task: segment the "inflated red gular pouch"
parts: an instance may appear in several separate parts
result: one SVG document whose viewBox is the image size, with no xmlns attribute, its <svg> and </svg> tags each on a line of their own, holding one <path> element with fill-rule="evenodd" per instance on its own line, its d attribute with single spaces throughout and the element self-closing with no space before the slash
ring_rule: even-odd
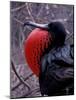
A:
<svg viewBox="0 0 76 100">
<path fill-rule="evenodd" d="M 35 75 L 39 76 L 40 70 L 41 60 L 40 60 L 44 53 L 47 49 L 49 45 L 50 45 L 52 40 L 51 35 L 49 37 L 49 35 L 48 31 L 41 29 L 37 28 L 35 29 L 31 32 L 26 40 L 25 44 L 24 45 L 24 51 L 26 59 L 27 62 L 29 66 L 34 73 Z"/>
</svg>

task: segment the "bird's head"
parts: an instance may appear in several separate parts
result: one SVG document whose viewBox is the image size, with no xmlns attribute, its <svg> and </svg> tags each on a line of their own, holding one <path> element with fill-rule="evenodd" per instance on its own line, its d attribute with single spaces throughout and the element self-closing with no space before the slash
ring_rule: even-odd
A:
<svg viewBox="0 0 76 100">
<path fill-rule="evenodd" d="M 55 21 L 57 22 L 51 22 L 47 24 L 40 24 L 29 21 L 23 24 L 25 25 L 23 26 L 28 25 L 38 28 L 48 31 L 48 33 L 52 36 L 53 40 L 53 46 L 59 47 L 57 46 L 63 46 L 65 41 L 66 35 L 67 33 L 64 26 L 61 22 Z"/>
</svg>

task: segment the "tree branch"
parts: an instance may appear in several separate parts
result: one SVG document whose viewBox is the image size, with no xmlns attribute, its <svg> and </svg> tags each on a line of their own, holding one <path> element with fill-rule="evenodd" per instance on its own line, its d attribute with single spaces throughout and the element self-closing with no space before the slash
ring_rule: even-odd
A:
<svg viewBox="0 0 76 100">
<path fill-rule="evenodd" d="M 12 68 L 14 72 L 22 84 L 23 84 L 28 87 L 29 91 L 30 90 L 30 86 L 24 81 L 22 77 L 20 77 L 20 76 L 16 70 L 15 66 L 12 60 L 11 61 Z"/>
<path fill-rule="evenodd" d="M 29 15 L 32 21 L 35 22 L 34 18 L 33 17 L 29 8 L 28 3 L 26 3 L 26 7 Z"/>
<path fill-rule="evenodd" d="M 25 7 L 26 6 L 26 2 L 25 4 L 16 8 L 9 10 L 12 12 L 18 11 L 19 10 Z"/>
<path fill-rule="evenodd" d="M 11 89 L 13 91 L 21 85 L 21 82 L 19 82 L 16 86 Z M 33 73 L 30 74 L 30 75 L 25 78 L 24 79 L 25 82 L 27 79 L 30 79 L 28 78 L 33 76 Z"/>
</svg>

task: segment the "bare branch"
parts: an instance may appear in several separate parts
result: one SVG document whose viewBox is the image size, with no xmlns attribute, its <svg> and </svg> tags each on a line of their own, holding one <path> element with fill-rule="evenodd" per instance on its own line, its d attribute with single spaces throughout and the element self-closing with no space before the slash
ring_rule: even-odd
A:
<svg viewBox="0 0 76 100">
<path fill-rule="evenodd" d="M 66 39 L 66 41 L 70 39 L 71 38 L 73 34 L 71 33 Z"/>
<path fill-rule="evenodd" d="M 13 19 L 14 20 L 19 23 L 19 24 L 24 25 L 24 23 L 18 19 L 14 17 L 12 17 Z"/>
<path fill-rule="evenodd" d="M 20 28 L 19 39 L 20 48 L 23 49 L 23 43 L 25 39 L 24 33 L 22 27 L 20 26 L 19 30 Z"/>
<path fill-rule="evenodd" d="M 24 81 L 22 77 L 20 77 L 20 76 L 16 70 L 15 66 L 12 60 L 11 61 L 12 68 L 14 72 L 18 78 L 21 82 L 22 83 L 26 86 L 27 86 L 30 91 L 30 86 Z"/>
<path fill-rule="evenodd" d="M 39 87 L 34 89 L 33 89 L 24 95 L 27 96 L 29 95 L 33 92 L 40 92 L 40 88 Z"/>
<path fill-rule="evenodd" d="M 42 11 L 44 6 L 41 6 L 41 8 L 38 14 L 37 13 L 37 17 L 39 17 Z"/>
<path fill-rule="evenodd" d="M 17 88 L 23 83 L 19 82 L 16 86 L 11 89 L 13 91 Z M 24 77 L 24 81 L 28 80 L 29 78 L 33 76 L 33 73 L 32 73 L 29 75 L 25 78 Z"/>
<path fill-rule="evenodd" d="M 50 21 L 53 22 L 58 21 L 63 23 L 68 21 L 68 19 L 66 18 L 62 19 L 55 19 Z"/>
<path fill-rule="evenodd" d="M 32 21 L 35 22 L 35 21 L 33 17 L 29 8 L 28 2 L 27 4 L 26 2 L 26 7 L 29 15 Z"/>
<path fill-rule="evenodd" d="M 26 6 L 26 2 L 25 4 L 16 8 L 9 10 L 12 12 L 18 11 L 19 10 L 25 7 Z"/>
<path fill-rule="evenodd" d="M 13 19 L 14 20 L 21 25 L 24 25 L 24 23 L 18 19 L 14 17 L 12 17 Z M 32 31 L 31 27 L 27 26 L 26 27 L 31 31 Z M 23 33 L 25 29 L 26 28 L 24 28 Z"/>
</svg>

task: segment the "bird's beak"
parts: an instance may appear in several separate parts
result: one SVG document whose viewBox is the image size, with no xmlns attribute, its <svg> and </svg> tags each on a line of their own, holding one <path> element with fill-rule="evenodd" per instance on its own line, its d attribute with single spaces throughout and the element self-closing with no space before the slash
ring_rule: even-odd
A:
<svg viewBox="0 0 76 100">
<path fill-rule="evenodd" d="M 40 24 L 33 22 L 29 21 L 24 23 L 24 27 L 27 25 L 33 26 L 34 27 L 43 29 L 48 30 L 48 24 Z"/>
</svg>

